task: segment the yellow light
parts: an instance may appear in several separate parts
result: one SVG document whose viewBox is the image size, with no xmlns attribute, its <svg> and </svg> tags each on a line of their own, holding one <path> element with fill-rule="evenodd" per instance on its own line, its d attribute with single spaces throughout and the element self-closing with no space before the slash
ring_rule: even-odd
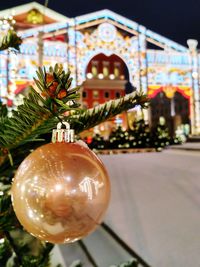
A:
<svg viewBox="0 0 200 267">
<path fill-rule="evenodd" d="M 86 75 L 88 79 L 92 79 L 93 78 L 93 74 L 91 73 L 87 73 L 87 75 Z"/>
<path fill-rule="evenodd" d="M 198 77 L 198 72 L 194 71 L 192 74 L 192 77 L 195 79 L 199 78 Z"/>
<path fill-rule="evenodd" d="M 113 80 L 115 79 L 115 75 L 114 74 L 110 74 L 109 77 L 112 81 Z"/>
<path fill-rule="evenodd" d="M 103 73 L 99 73 L 98 76 L 99 79 L 103 79 L 104 77 Z"/>
</svg>

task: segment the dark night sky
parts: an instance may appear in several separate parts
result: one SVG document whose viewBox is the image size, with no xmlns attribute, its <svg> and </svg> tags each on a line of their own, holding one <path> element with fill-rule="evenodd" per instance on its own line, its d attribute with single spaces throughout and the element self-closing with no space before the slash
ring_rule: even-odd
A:
<svg viewBox="0 0 200 267">
<path fill-rule="evenodd" d="M 63 0 L 49 0 L 48 7 L 69 17 L 76 16 L 106 8 L 118 13 L 137 22 L 158 33 L 173 40 L 185 45 L 188 38 L 192 38 L 196 39 L 200 42 L 200 0 L 124 0 L 112 0 L 108 1 L 102 0 L 73 0 L 69 1 Z M 0 10 L 19 5 L 31 2 L 32 1 L 8 0 L 0 0 Z M 45 0 L 38 0 L 37 2 L 44 4 Z"/>
</svg>

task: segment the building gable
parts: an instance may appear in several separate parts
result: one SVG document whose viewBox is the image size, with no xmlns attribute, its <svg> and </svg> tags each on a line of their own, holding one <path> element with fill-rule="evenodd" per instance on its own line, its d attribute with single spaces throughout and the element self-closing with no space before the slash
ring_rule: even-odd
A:
<svg viewBox="0 0 200 267">
<path fill-rule="evenodd" d="M 147 41 L 152 43 L 158 46 L 163 48 L 167 47 L 182 52 L 187 51 L 187 48 L 181 45 L 150 30 L 143 26 L 114 12 L 107 9 L 103 10 L 79 16 L 75 18 L 76 24 L 79 29 L 80 25 L 83 28 L 85 24 L 85 28 L 86 27 L 107 21 L 116 26 L 130 33 L 135 34 L 142 34 L 146 35 L 147 39 Z"/>
<path fill-rule="evenodd" d="M 164 49 L 166 48 L 171 49 L 176 51 L 185 52 L 189 49 L 181 45 L 150 30 L 143 26 L 114 12 L 106 9 L 99 11 L 79 16 L 74 18 L 70 18 L 64 17 L 66 18 L 65 22 L 61 22 L 60 24 L 56 23 L 50 25 L 45 28 L 45 32 L 52 32 L 58 31 L 61 29 L 66 28 L 66 22 L 68 27 L 74 27 L 78 30 L 83 30 L 93 26 L 97 26 L 103 22 L 107 22 L 130 34 L 136 35 L 141 34 L 145 35 L 147 41 L 155 45 L 160 48 Z M 28 31 L 27 34 L 25 32 L 25 36 L 29 35 Z M 33 34 L 31 30 L 30 35 Z"/>
<path fill-rule="evenodd" d="M 26 4 L 0 11 L 0 18 L 2 18 L 12 16 L 16 22 L 16 28 L 21 30 L 31 28 L 40 25 L 50 24 L 56 22 L 63 22 L 67 21 L 67 17 L 55 11 L 36 2 L 33 2 Z"/>
</svg>

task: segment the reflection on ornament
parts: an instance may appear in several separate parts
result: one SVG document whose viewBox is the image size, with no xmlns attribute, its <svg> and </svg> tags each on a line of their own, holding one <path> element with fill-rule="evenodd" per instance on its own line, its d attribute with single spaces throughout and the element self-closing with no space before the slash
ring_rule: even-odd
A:
<svg viewBox="0 0 200 267">
<path fill-rule="evenodd" d="M 81 183 L 79 185 L 81 191 L 86 193 L 88 194 L 88 198 L 92 200 L 94 195 L 97 195 L 99 190 L 103 185 L 102 182 L 100 185 L 98 181 L 95 181 L 93 180 L 89 177 L 85 177 L 83 181 L 81 181 Z"/>
<path fill-rule="evenodd" d="M 15 212 L 20 222 L 27 231 L 31 233 L 39 239 L 53 243 L 66 243 L 73 242 L 87 235 L 95 229 L 101 221 L 109 202 L 110 192 L 110 187 L 108 175 L 102 163 L 93 152 L 86 147 L 77 143 L 51 143 L 38 148 L 29 155 L 21 164 L 15 176 L 12 188 L 12 199 Z"/>
</svg>

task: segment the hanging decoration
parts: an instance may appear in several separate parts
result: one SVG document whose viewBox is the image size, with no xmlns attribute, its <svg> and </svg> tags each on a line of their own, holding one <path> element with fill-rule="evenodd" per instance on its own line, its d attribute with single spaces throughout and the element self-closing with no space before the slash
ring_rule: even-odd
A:
<svg viewBox="0 0 200 267">
<path fill-rule="evenodd" d="M 69 124 L 64 123 L 68 129 L 61 129 L 62 124 L 59 123 L 56 130 L 53 130 L 52 143 L 41 146 L 30 154 L 21 164 L 14 178 L 12 189 L 12 200 L 15 212 L 20 222 L 26 230 L 39 239 L 53 243 L 71 243 L 84 237 L 94 230 L 101 222 L 108 205 L 110 196 L 110 185 L 108 175 L 102 163 L 99 159 L 84 143 L 74 142 L 74 131 L 69 129 Z"/>
</svg>

